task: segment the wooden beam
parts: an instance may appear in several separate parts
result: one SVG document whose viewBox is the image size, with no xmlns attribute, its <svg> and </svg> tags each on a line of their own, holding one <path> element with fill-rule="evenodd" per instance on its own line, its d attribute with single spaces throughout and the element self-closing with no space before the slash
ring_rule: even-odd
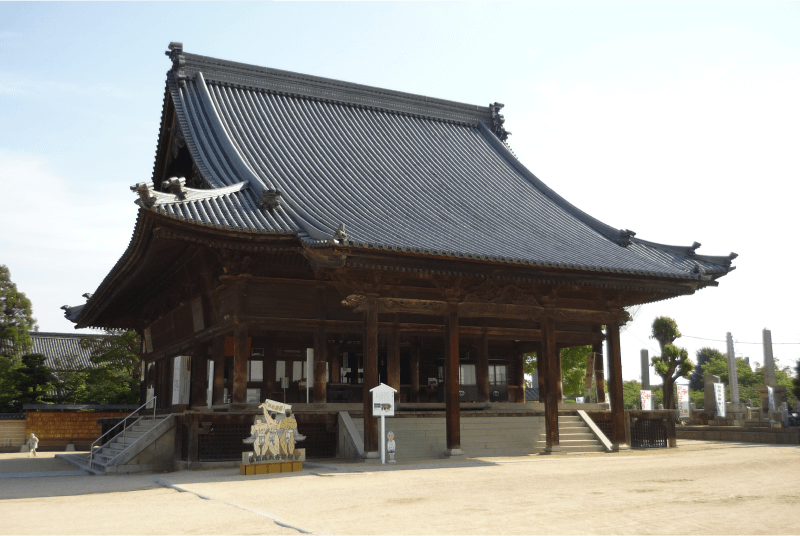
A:
<svg viewBox="0 0 800 536">
<path fill-rule="evenodd" d="M 561 373 L 560 354 L 555 345 L 555 320 L 551 317 L 545 317 L 542 323 L 543 338 L 542 345 L 542 351 L 547 370 L 545 386 L 546 392 L 545 404 L 546 452 L 553 452 L 561 450 L 559 445 L 558 412 L 558 405 L 561 401 L 560 393 Z"/>
<path fill-rule="evenodd" d="M 221 335 L 213 338 L 212 347 L 212 357 L 214 364 L 214 375 L 213 380 L 212 405 L 219 405 L 224 404 L 224 368 L 225 364 L 224 349 L 224 339 Z"/>
<path fill-rule="evenodd" d="M 376 296 L 368 296 L 364 305 L 363 362 L 364 377 L 363 390 L 364 447 L 366 457 L 374 458 L 378 457 L 378 431 L 377 418 L 372 416 L 372 394 L 370 390 L 378 385 L 378 308 Z"/>
<path fill-rule="evenodd" d="M 594 365 L 594 370 L 597 389 L 597 403 L 605 403 L 605 385 L 604 381 L 605 377 L 603 351 L 603 342 L 599 341 L 593 343 L 593 353 L 595 354 Z M 594 332 L 602 335 L 602 330 L 601 326 L 597 325 L 592 327 Z"/>
<path fill-rule="evenodd" d="M 621 357 L 619 324 L 607 324 L 607 337 L 606 341 L 608 350 L 609 384 L 612 419 L 612 435 L 611 442 L 618 448 L 625 445 L 625 419 L 622 378 L 621 365 Z"/>
<path fill-rule="evenodd" d="M 540 342 L 536 350 L 537 360 L 537 372 L 539 392 L 539 400 L 540 402 L 545 400 L 546 390 L 546 361 L 543 357 L 542 345 Z"/>
<path fill-rule="evenodd" d="M 394 313 L 387 352 L 387 384 L 398 391 L 395 394 L 395 402 L 399 401 L 400 389 L 400 334 L 398 316 Z"/>
<path fill-rule="evenodd" d="M 314 371 L 309 373 L 313 375 L 313 403 L 327 403 L 327 397 L 326 386 L 327 378 L 327 337 L 324 324 L 320 324 L 319 328 L 314 334 L 313 344 L 314 348 Z"/>
<path fill-rule="evenodd" d="M 207 363 L 208 356 L 206 350 L 206 346 L 196 341 L 192 352 L 191 363 L 191 389 L 190 396 L 191 406 L 196 407 L 203 407 L 207 405 L 206 395 Z"/>
<path fill-rule="evenodd" d="M 478 347 L 476 367 L 477 398 L 478 402 L 488 402 L 490 399 L 489 393 L 490 393 L 488 369 L 489 367 L 489 339 L 488 330 L 486 327 L 486 322 L 482 320 L 481 337 Z"/>
<path fill-rule="evenodd" d="M 414 346 L 411 352 L 410 364 L 411 386 L 411 402 L 419 402 L 420 384 L 420 354 L 419 345 L 416 340 Z"/>
<path fill-rule="evenodd" d="M 324 324 L 327 332 L 336 333 L 363 333 L 363 321 L 324 320 L 262 317 L 247 316 L 241 318 L 250 326 L 250 332 L 263 331 L 298 331 L 315 332 L 320 322 Z M 486 327 L 489 339 L 496 340 L 541 341 L 541 329 L 532 329 L 493 327 Z M 576 331 L 556 331 L 557 342 L 572 346 L 581 345 L 588 345 L 603 340 L 603 335 L 588 332 Z M 438 335 L 445 333 L 443 324 L 405 323 L 398 323 L 400 333 Z M 459 332 L 462 337 L 482 337 L 484 328 L 480 326 L 469 326 L 459 325 Z M 391 322 L 378 322 L 379 331 L 385 333 L 390 332 L 395 324 Z M 202 338 L 202 332 L 197 336 Z"/>
<path fill-rule="evenodd" d="M 524 366 L 524 352 L 517 350 L 513 356 L 512 365 L 516 391 L 516 402 L 521 403 L 525 403 L 525 389 Z"/>
<path fill-rule="evenodd" d="M 245 404 L 247 400 L 247 389 L 248 343 L 248 324 L 237 321 L 234 326 L 234 354 L 233 381 L 231 402 L 234 404 Z"/>
<path fill-rule="evenodd" d="M 445 323 L 445 391 L 446 443 L 448 455 L 460 455 L 460 408 L 459 385 L 459 350 L 458 307 L 456 303 L 449 303 Z"/>
</svg>

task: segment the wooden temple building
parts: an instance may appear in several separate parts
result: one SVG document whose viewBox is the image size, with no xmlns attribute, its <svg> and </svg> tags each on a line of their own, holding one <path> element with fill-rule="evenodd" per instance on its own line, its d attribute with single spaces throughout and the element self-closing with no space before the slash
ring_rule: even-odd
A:
<svg viewBox="0 0 800 536">
<path fill-rule="evenodd" d="M 140 212 L 129 247 L 84 306 L 66 311 L 79 327 L 134 328 L 143 336 L 143 401 L 155 394 L 159 410 L 185 415 L 184 451 L 196 459 L 198 442 L 210 441 L 208 421 L 217 434 L 228 426 L 235 438 L 217 437 L 235 450 L 265 397 L 293 404 L 302 433 L 313 434 L 313 422 L 330 429 L 341 406 L 364 408 L 364 451 L 371 457 L 379 450 L 377 420 L 371 417 L 369 390 L 382 382 L 397 389 L 398 412 L 427 409 L 445 414 L 447 455 L 460 454 L 460 413 L 469 407 L 491 409 L 494 404 L 524 403 L 523 353 L 537 353 L 548 450 L 559 450 L 558 405 L 562 398 L 560 349 L 580 345 L 607 346 L 613 444 L 625 443 L 619 327 L 629 319 L 624 307 L 695 293 L 731 271 L 734 254 L 721 258 L 697 254 L 698 243 L 687 247 L 656 244 L 600 222 L 563 199 L 529 171 L 509 148 L 499 104 L 476 106 L 190 54 L 173 42 L 152 179 L 132 186 Z M 187 393 L 172 392 L 179 364 L 189 375 Z M 314 409 L 315 420 L 304 416 L 304 408 Z"/>
</svg>

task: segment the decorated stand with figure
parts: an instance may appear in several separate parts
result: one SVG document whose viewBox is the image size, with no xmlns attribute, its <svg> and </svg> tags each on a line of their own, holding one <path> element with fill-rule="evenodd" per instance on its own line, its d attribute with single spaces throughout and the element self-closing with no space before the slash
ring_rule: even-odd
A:
<svg viewBox="0 0 800 536">
<path fill-rule="evenodd" d="M 298 433 L 296 420 L 292 414 L 291 405 L 267 399 L 259 406 L 263 411 L 263 416 L 257 416 L 254 423 L 251 427 L 251 435 L 242 442 L 252 445 L 252 451 L 246 451 L 242 453 L 242 461 L 240 465 L 240 473 L 244 475 L 300 471 L 305 457 L 305 448 L 295 448 L 296 442 L 301 441 L 306 437 Z"/>
</svg>

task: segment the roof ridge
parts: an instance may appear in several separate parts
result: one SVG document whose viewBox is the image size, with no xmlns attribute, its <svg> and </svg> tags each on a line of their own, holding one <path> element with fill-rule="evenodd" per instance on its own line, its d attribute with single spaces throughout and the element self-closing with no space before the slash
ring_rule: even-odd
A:
<svg viewBox="0 0 800 536">
<path fill-rule="evenodd" d="M 480 120 L 492 125 L 494 119 L 491 106 L 482 106 L 360 84 L 322 77 L 232 61 L 184 52 L 182 43 L 171 43 L 168 54 L 173 62 L 172 72 L 180 84 L 187 79 L 193 79 L 200 71 L 208 82 L 256 88 L 286 94 L 342 102 L 362 106 L 476 125 Z"/>
</svg>

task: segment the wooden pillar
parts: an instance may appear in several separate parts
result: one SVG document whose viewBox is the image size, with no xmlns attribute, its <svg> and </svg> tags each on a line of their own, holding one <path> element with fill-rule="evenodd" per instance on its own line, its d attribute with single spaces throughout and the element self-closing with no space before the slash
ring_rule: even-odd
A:
<svg viewBox="0 0 800 536">
<path fill-rule="evenodd" d="M 207 405 L 206 395 L 207 365 L 207 353 L 205 345 L 195 342 L 193 346 L 191 362 L 191 383 L 190 404 L 194 407 L 203 407 Z"/>
<path fill-rule="evenodd" d="M 312 401 L 315 403 L 325 403 L 327 399 L 326 389 L 327 375 L 327 335 L 324 328 L 324 324 L 320 324 L 314 335 L 314 356 L 313 385 L 313 397 Z"/>
<path fill-rule="evenodd" d="M 193 463 L 199 463 L 199 424 L 200 414 L 194 414 L 190 416 L 190 422 L 188 428 L 188 456 L 189 468 L 192 469 L 197 468 L 192 466 Z"/>
<path fill-rule="evenodd" d="M 225 365 L 224 346 L 224 338 L 219 336 L 213 339 L 212 352 L 212 359 L 214 363 L 214 370 L 212 400 L 212 405 L 220 405 L 224 404 L 224 369 Z"/>
<path fill-rule="evenodd" d="M 419 342 L 417 338 L 415 338 L 414 347 L 411 352 L 410 360 L 411 392 L 410 394 L 411 398 L 411 402 L 419 402 L 420 386 L 420 357 Z"/>
<path fill-rule="evenodd" d="M 539 401 L 542 402 L 545 400 L 546 388 L 546 361 L 543 357 L 542 343 L 540 342 L 536 345 L 537 365 L 537 371 L 539 394 Z"/>
<path fill-rule="evenodd" d="M 248 329 L 246 324 L 237 318 L 234 327 L 234 353 L 233 376 L 232 394 L 231 401 L 234 404 L 245 404 L 247 400 L 247 383 L 248 341 Z"/>
<path fill-rule="evenodd" d="M 368 294 L 364 308 L 363 365 L 364 374 L 363 395 L 364 441 L 365 456 L 369 458 L 375 458 L 379 457 L 378 429 L 377 418 L 372 416 L 372 395 L 370 390 L 378 385 L 378 327 L 377 294 Z"/>
<path fill-rule="evenodd" d="M 330 365 L 331 369 L 331 383 L 342 383 L 343 379 L 341 377 L 342 360 L 341 357 L 341 350 L 339 346 L 335 346 L 330 349 L 329 358 Z"/>
<path fill-rule="evenodd" d="M 478 402 L 488 402 L 490 398 L 489 373 L 488 374 L 489 364 L 489 343 L 488 330 L 484 319 L 482 322 L 482 332 L 480 341 L 478 347 L 476 370 L 477 398 Z"/>
<path fill-rule="evenodd" d="M 598 342 L 593 344 L 592 350 L 595 354 L 594 361 L 594 371 L 597 388 L 597 402 L 604 403 L 605 399 L 604 369 L 603 346 L 602 342 Z M 601 334 L 602 330 L 601 326 L 593 326 L 592 332 Z"/>
<path fill-rule="evenodd" d="M 393 321 L 392 330 L 390 335 L 387 356 L 387 381 L 389 386 L 396 389 L 395 398 L 395 402 L 399 401 L 400 389 L 400 341 L 399 318 L 398 314 L 393 314 Z"/>
<path fill-rule="evenodd" d="M 517 350 L 514 356 L 513 366 L 514 376 L 514 381 L 516 382 L 515 389 L 517 393 L 516 398 L 516 402 L 521 403 L 525 403 L 525 383 L 524 366 L 525 354 L 522 350 Z"/>
<path fill-rule="evenodd" d="M 445 381 L 446 423 L 446 441 L 447 449 L 446 454 L 451 456 L 462 454 L 460 447 L 460 407 L 459 384 L 459 334 L 458 303 L 449 301 L 445 321 L 445 365 L 444 369 Z"/>
<path fill-rule="evenodd" d="M 625 420 L 623 390 L 621 368 L 621 355 L 619 325 L 614 323 L 607 324 L 607 336 L 606 340 L 608 353 L 609 380 L 609 385 L 612 419 L 612 435 L 611 442 L 618 448 L 625 445 Z"/>
<path fill-rule="evenodd" d="M 546 452 L 556 452 L 561 450 L 559 445 L 558 412 L 558 406 L 561 401 L 561 366 L 560 353 L 556 347 L 555 332 L 555 320 L 551 317 L 545 317 L 541 323 L 542 343 L 542 355 L 546 370 L 545 391 L 545 404 Z"/>
</svg>

